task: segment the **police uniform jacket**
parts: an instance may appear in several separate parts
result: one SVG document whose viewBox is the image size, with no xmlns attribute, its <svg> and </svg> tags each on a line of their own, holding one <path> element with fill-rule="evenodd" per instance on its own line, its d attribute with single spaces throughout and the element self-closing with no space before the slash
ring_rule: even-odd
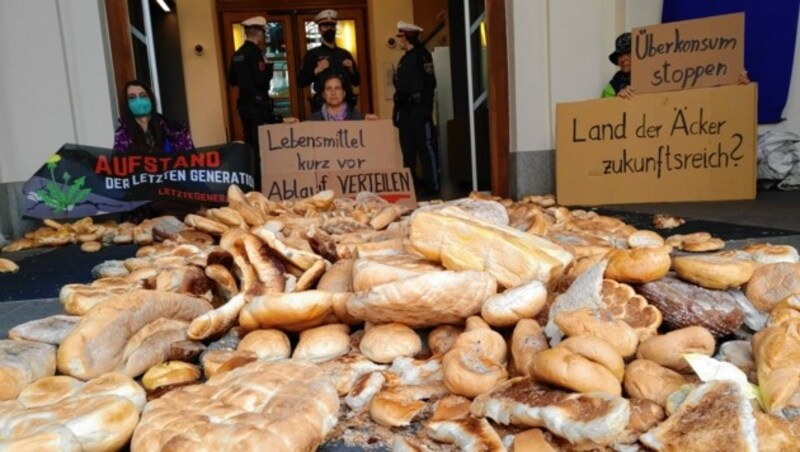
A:
<svg viewBox="0 0 800 452">
<path fill-rule="evenodd" d="M 434 92 L 436 81 L 431 53 L 421 44 L 407 51 L 401 58 L 395 70 L 394 79 L 395 95 L 394 99 L 396 107 L 400 108 L 407 105 L 421 106 L 425 111 L 432 111 Z"/>
<path fill-rule="evenodd" d="M 341 76 L 345 84 L 346 89 L 360 84 L 360 76 L 355 61 L 350 52 L 345 49 L 338 47 L 331 48 L 324 44 L 319 46 L 308 51 L 304 57 L 302 67 L 298 74 L 297 78 L 298 84 L 302 87 L 313 85 L 314 93 L 321 93 L 322 89 L 321 82 L 330 74 L 337 74 Z M 329 59 L 329 67 L 318 74 L 313 74 L 318 61 L 325 58 Z M 352 72 L 343 66 L 343 60 L 349 59 L 353 61 Z"/>
<path fill-rule="evenodd" d="M 235 53 L 232 59 L 228 74 L 230 84 L 239 87 L 239 102 L 252 102 L 258 100 L 268 100 L 271 80 L 273 76 L 273 63 L 266 61 L 263 54 L 256 44 L 250 41 L 246 41 Z"/>
</svg>

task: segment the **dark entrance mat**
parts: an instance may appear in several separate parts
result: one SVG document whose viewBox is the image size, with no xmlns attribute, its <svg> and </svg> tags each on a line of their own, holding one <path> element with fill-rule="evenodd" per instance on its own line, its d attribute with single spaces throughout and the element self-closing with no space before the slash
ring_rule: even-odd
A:
<svg viewBox="0 0 800 452">
<path fill-rule="evenodd" d="M 687 234 L 695 232 L 709 232 L 714 236 L 726 241 L 753 239 L 760 239 L 767 240 L 772 237 L 776 237 L 800 235 L 800 231 L 794 231 L 768 228 L 720 222 L 702 220 L 683 217 L 686 222 L 681 226 L 671 229 L 655 229 L 652 221 L 654 215 L 647 213 L 638 213 L 599 208 L 585 210 L 593 210 L 602 215 L 615 217 L 639 229 L 648 229 L 658 233 L 664 237 L 676 234 Z"/>
<path fill-rule="evenodd" d="M 69 283 L 86 283 L 92 280 L 91 271 L 94 266 L 107 260 L 120 260 L 134 256 L 139 245 L 110 245 L 95 253 L 86 253 L 81 251 L 79 245 L 71 245 L 59 247 L 46 248 L 1 254 L 0 256 L 15 262 L 20 266 L 19 272 L 12 274 L 0 274 L 0 302 L 52 298 L 58 298 L 59 292 L 62 286 Z"/>
</svg>

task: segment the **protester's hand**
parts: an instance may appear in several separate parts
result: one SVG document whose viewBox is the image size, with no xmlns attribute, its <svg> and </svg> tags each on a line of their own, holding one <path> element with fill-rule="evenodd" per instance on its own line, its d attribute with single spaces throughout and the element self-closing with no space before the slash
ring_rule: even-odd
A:
<svg viewBox="0 0 800 452">
<path fill-rule="evenodd" d="M 738 80 L 738 84 L 743 85 L 749 84 L 752 81 L 749 79 L 748 72 L 745 70 L 739 74 Z"/>
<path fill-rule="evenodd" d="M 354 65 L 352 60 L 350 59 L 344 59 L 342 63 L 343 66 L 352 72 L 353 68 Z"/>
<path fill-rule="evenodd" d="M 316 66 L 314 70 L 315 75 L 316 75 L 330 67 L 330 63 L 328 58 L 318 59 Z"/>
<path fill-rule="evenodd" d="M 379 118 L 377 115 L 373 114 L 366 114 L 365 116 L 365 120 L 378 120 Z"/>
<path fill-rule="evenodd" d="M 626 99 L 631 99 L 634 95 L 634 91 L 632 87 L 631 86 L 627 86 L 621 90 L 617 93 L 617 97 L 620 97 Z"/>
<path fill-rule="evenodd" d="M 291 124 L 299 122 L 298 118 L 294 117 L 284 117 L 282 121 L 285 124 Z"/>
</svg>

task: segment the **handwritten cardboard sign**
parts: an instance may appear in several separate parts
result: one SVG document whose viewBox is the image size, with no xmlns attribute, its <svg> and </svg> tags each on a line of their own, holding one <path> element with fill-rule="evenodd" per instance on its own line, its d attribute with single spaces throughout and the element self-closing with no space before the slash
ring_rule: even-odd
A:
<svg viewBox="0 0 800 452">
<path fill-rule="evenodd" d="M 631 100 L 616 98 L 557 104 L 556 186 L 558 203 L 568 205 L 586 205 L 658 202 L 753 199 L 756 193 L 756 114 L 757 86 L 750 84 L 634 96 Z"/>
<path fill-rule="evenodd" d="M 333 190 L 337 197 L 355 198 L 359 192 L 366 191 L 372 192 L 393 203 L 405 204 L 416 208 L 416 200 L 413 181 L 410 172 L 407 168 L 387 168 L 374 170 L 361 170 L 298 172 L 265 176 L 262 190 L 267 197 L 276 201 L 296 199 L 312 196 L 320 191 L 328 189 Z"/>
<path fill-rule="evenodd" d="M 261 154 L 262 175 L 286 174 L 295 172 L 320 171 L 365 170 L 387 168 L 402 167 L 401 158 L 395 129 L 390 120 L 375 120 L 373 121 L 308 121 L 299 123 L 266 125 L 259 127 L 259 135 Z"/>
<path fill-rule="evenodd" d="M 713 17 L 634 28 L 632 32 L 632 49 L 631 84 L 637 94 L 679 90 L 733 84 L 737 83 L 740 75 L 744 69 L 744 12 Z"/>
</svg>

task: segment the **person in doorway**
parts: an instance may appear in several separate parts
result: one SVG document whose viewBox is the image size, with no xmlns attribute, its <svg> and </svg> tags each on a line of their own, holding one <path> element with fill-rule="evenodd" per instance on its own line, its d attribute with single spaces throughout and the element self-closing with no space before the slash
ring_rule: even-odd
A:
<svg viewBox="0 0 800 452">
<path fill-rule="evenodd" d="M 631 33 L 627 32 L 621 34 L 616 38 L 615 45 L 615 50 L 609 56 L 609 60 L 619 68 L 607 85 L 603 89 L 601 97 L 604 98 L 612 97 L 631 98 L 634 94 L 631 86 Z"/>
<path fill-rule="evenodd" d="M 274 113 L 273 102 L 269 95 L 270 85 L 273 74 L 273 63 L 267 60 L 264 53 L 266 46 L 266 19 L 260 15 L 241 22 L 245 32 L 245 42 L 237 49 L 232 58 L 228 73 L 228 81 L 233 86 L 238 86 L 239 92 L 237 103 L 237 109 L 243 126 L 245 142 L 255 151 L 255 166 L 254 173 L 256 184 L 256 190 L 260 189 L 261 173 L 258 127 L 265 124 L 286 123 L 296 122 L 295 118 L 284 118 L 280 115 Z"/>
<path fill-rule="evenodd" d="M 423 181 L 415 180 L 423 196 L 436 196 L 441 189 L 438 156 L 432 116 L 436 81 L 431 53 L 421 44 L 419 37 L 423 29 L 418 26 L 399 21 L 397 37 L 399 46 L 405 52 L 396 66 L 393 81 L 395 89 L 394 100 L 393 122 L 398 129 L 404 165 L 410 169 L 412 175 L 416 174 L 417 157 L 422 161 Z"/>
<path fill-rule="evenodd" d="M 147 153 L 159 151 L 185 151 L 194 149 L 194 143 L 186 125 L 169 119 L 155 111 L 156 99 L 149 85 L 142 81 L 134 80 L 127 83 L 121 96 L 124 104 L 118 127 L 115 132 L 113 150 L 122 153 Z"/>
<path fill-rule="evenodd" d="M 378 116 L 371 114 L 364 115 L 346 102 L 346 90 L 343 79 L 337 74 L 330 74 L 323 80 L 322 97 L 324 102 L 320 110 L 312 114 L 309 119 L 313 121 L 333 121 L 356 120 L 371 120 L 378 119 Z"/>
<path fill-rule="evenodd" d="M 355 105 L 356 98 L 352 91 L 352 87 L 360 86 L 360 76 L 354 58 L 348 50 L 336 46 L 336 32 L 338 13 L 330 8 L 320 12 L 315 18 L 322 40 L 322 45 L 309 50 L 304 57 L 302 66 L 297 76 L 298 85 L 303 88 L 311 85 L 313 92 L 310 102 L 313 113 L 320 110 L 324 102 L 322 98 L 323 81 L 331 74 L 339 75 L 342 79 L 346 90 L 346 101 L 351 107 Z"/>
</svg>

